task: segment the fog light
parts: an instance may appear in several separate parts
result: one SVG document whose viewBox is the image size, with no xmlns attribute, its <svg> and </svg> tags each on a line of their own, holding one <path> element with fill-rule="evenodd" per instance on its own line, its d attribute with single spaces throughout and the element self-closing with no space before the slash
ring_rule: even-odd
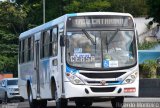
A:
<svg viewBox="0 0 160 108">
<path fill-rule="evenodd" d="M 78 79 L 73 80 L 75 81 L 75 83 L 79 84 L 81 81 Z"/>
<path fill-rule="evenodd" d="M 131 78 L 134 79 L 136 78 L 135 75 L 131 75 Z"/>
<path fill-rule="evenodd" d="M 131 83 L 133 81 L 130 79 L 126 79 L 127 84 L 128 83 Z"/>
</svg>

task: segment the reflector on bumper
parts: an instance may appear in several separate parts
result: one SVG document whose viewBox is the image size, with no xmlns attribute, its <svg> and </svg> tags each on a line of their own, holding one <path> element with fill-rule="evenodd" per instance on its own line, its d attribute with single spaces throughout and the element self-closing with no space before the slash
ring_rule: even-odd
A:
<svg viewBox="0 0 160 108">
<path fill-rule="evenodd" d="M 124 93 L 135 92 L 136 92 L 136 88 L 124 88 Z"/>
</svg>

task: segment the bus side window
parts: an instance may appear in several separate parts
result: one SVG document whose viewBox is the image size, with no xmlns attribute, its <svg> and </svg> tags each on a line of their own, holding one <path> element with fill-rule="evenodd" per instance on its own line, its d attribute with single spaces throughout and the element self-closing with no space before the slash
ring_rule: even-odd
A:
<svg viewBox="0 0 160 108">
<path fill-rule="evenodd" d="M 28 58 L 27 56 L 28 60 L 26 61 L 30 61 L 31 59 L 31 37 L 29 37 L 28 40 Z"/>
<path fill-rule="evenodd" d="M 35 60 L 34 59 L 34 36 L 32 36 L 31 39 L 31 61 Z"/>
<path fill-rule="evenodd" d="M 25 39 L 24 46 L 24 62 L 27 62 L 28 60 L 28 39 Z"/>
<path fill-rule="evenodd" d="M 21 63 L 22 50 L 22 43 L 20 39 L 19 44 L 19 63 Z"/>
<path fill-rule="evenodd" d="M 25 40 L 22 40 L 22 44 L 20 45 L 22 45 L 21 52 L 21 63 L 24 63 L 24 52 L 25 54 L 24 49 Z"/>
<path fill-rule="evenodd" d="M 58 28 L 56 26 L 54 29 L 53 27 L 52 34 L 52 56 L 57 56 L 58 52 Z"/>
<path fill-rule="evenodd" d="M 34 36 L 28 38 L 28 59 L 26 60 L 31 61 L 32 61 L 34 56 L 33 55 L 33 49 L 34 51 L 33 44 L 33 37 Z"/>
<path fill-rule="evenodd" d="M 42 53 L 41 58 L 48 57 L 49 57 L 49 51 L 50 37 L 50 30 L 43 32 L 42 37 Z"/>
</svg>

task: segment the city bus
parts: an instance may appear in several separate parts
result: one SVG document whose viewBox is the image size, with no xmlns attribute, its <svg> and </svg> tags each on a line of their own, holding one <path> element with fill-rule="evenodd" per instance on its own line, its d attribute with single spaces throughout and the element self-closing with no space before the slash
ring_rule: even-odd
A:
<svg viewBox="0 0 160 108">
<path fill-rule="evenodd" d="M 74 101 L 77 107 L 87 107 L 91 106 L 93 102 L 100 101 L 109 100 L 114 108 L 121 108 L 123 104 L 124 97 L 131 96 L 138 96 L 139 88 L 139 73 L 137 55 L 137 38 L 134 20 L 131 14 L 125 13 L 103 12 L 85 12 L 83 13 L 77 13 L 67 14 L 60 17 L 56 19 L 29 30 L 24 32 L 20 34 L 19 39 L 19 56 L 18 71 L 19 79 L 18 83 L 20 91 L 21 96 L 25 99 L 29 99 L 29 104 L 31 108 L 42 107 L 47 107 L 47 100 L 55 100 L 56 106 L 58 108 L 63 108 L 67 107 L 69 101 Z"/>
</svg>

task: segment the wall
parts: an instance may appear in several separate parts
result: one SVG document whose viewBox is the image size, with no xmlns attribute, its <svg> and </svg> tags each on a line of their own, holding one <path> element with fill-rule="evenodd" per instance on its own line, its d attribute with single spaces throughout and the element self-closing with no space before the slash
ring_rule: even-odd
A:
<svg viewBox="0 0 160 108">
<path fill-rule="evenodd" d="M 140 79 L 140 84 L 139 93 L 139 97 L 160 97 L 160 79 Z"/>
<path fill-rule="evenodd" d="M 0 80 L 4 78 L 13 78 L 13 74 L 0 74 Z"/>
</svg>

